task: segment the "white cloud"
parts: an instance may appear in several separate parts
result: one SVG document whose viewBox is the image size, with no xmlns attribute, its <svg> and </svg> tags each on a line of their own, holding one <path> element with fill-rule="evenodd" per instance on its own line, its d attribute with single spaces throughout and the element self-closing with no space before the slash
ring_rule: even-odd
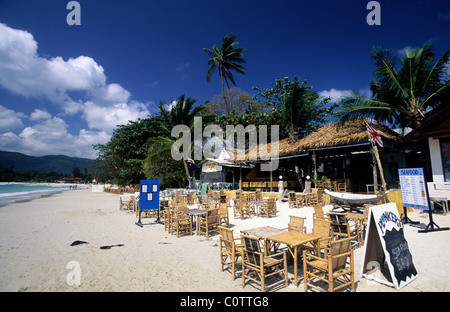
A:
<svg viewBox="0 0 450 312">
<path fill-rule="evenodd" d="M 0 106 L 0 130 L 1 132 L 15 129 L 23 127 L 22 118 L 26 118 L 25 114 L 13 111 L 13 110 L 8 109 L 1 105 Z"/>
<path fill-rule="evenodd" d="M 90 131 L 82 129 L 78 135 L 72 135 L 67 130 L 69 126 L 64 120 L 58 117 L 51 117 L 47 119 L 39 119 L 37 123 L 31 126 L 26 127 L 18 134 L 9 131 L 0 135 L 0 150 L 21 152 L 26 154 L 39 156 L 53 154 L 62 154 L 77 157 L 95 158 L 96 154 L 92 147 L 92 144 L 105 143 L 109 140 L 110 135 L 104 131 Z"/>
<path fill-rule="evenodd" d="M 35 109 L 31 114 L 30 116 L 30 120 L 35 121 L 39 120 L 43 120 L 50 119 L 51 118 L 51 114 L 46 111 L 45 109 L 43 110 L 39 109 Z"/>
<path fill-rule="evenodd" d="M 4 24 L 0 23 L 0 85 L 11 92 L 29 98 L 46 99 L 61 109 L 60 117 L 53 117 L 44 109 L 36 109 L 29 115 L 29 121 L 36 123 L 15 133 L 13 131 L 24 127 L 22 119 L 26 118 L 25 114 L 0 106 L 0 115 L 7 117 L 0 120 L 0 131 L 5 133 L 0 134 L 0 149 L 21 151 L 30 154 L 52 154 L 56 153 L 84 157 L 93 157 L 92 144 L 106 143 L 117 125 L 126 124 L 131 120 L 147 117 L 150 113 L 146 104 L 130 100 L 132 94 L 118 83 L 107 83 L 107 79 L 102 66 L 89 56 L 80 56 L 66 60 L 59 56 L 48 58 L 41 57 L 38 53 L 38 44 L 29 32 L 11 28 Z M 66 116 L 80 114 L 87 124 L 89 129 L 81 129 L 76 136 L 69 133 L 70 126 L 62 119 Z M 190 65 L 185 63 L 181 70 Z"/>
<path fill-rule="evenodd" d="M 353 90 L 339 90 L 333 88 L 329 90 L 325 90 L 318 92 L 319 96 L 324 97 L 331 97 L 331 102 L 338 102 L 345 96 L 351 94 Z M 371 96 L 371 92 L 369 88 L 364 88 L 366 89 L 361 89 L 357 91 L 366 98 L 370 98 Z"/>
<path fill-rule="evenodd" d="M 147 110 L 147 106 L 141 103 L 133 101 L 129 103 L 118 103 L 111 106 L 101 106 L 91 102 L 86 102 L 84 106 L 83 115 L 88 124 L 89 128 L 103 130 L 109 133 L 112 133 L 113 129 L 116 125 L 121 125 L 126 124 L 131 120 L 136 120 L 139 118 L 145 118 L 149 115 L 149 111 Z"/>
</svg>

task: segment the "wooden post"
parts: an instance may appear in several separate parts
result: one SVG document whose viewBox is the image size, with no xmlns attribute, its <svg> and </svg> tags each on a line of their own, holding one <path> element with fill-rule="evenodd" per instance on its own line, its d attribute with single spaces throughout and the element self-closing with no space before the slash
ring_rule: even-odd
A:
<svg viewBox="0 0 450 312">
<path fill-rule="evenodd" d="M 242 163 L 240 163 L 240 185 L 239 189 L 242 190 Z"/>
<path fill-rule="evenodd" d="M 386 186 L 383 170 L 381 162 L 379 156 L 378 150 L 376 145 L 371 142 L 378 165 L 380 173 L 381 181 L 383 186 L 383 190 L 386 192 L 387 191 Z"/>
<path fill-rule="evenodd" d="M 373 148 L 372 149 L 372 159 L 373 163 L 372 166 L 373 172 L 374 194 L 377 189 L 378 191 L 378 181 L 377 166 L 376 162 L 377 162 L 374 154 L 375 152 Z"/>
</svg>

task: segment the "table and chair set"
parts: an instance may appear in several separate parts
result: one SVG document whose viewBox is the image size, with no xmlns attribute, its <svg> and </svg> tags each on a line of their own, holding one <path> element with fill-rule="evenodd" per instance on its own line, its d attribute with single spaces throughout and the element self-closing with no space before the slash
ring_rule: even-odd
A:
<svg viewBox="0 0 450 312">
<path fill-rule="evenodd" d="M 312 231 L 308 233 L 304 224 L 305 217 L 291 216 L 288 227 L 281 229 L 270 226 L 257 227 L 240 231 L 241 237 L 234 237 L 232 229 L 220 226 L 220 259 L 223 272 L 226 267 L 231 268 L 232 280 L 240 273 L 243 287 L 249 282 L 257 283 L 262 291 L 272 287 L 276 289 L 288 285 L 291 274 L 293 285 L 298 286 L 300 281 L 303 281 L 305 292 L 312 288 L 324 291 L 334 291 L 348 287 L 354 292 L 354 270 L 353 249 L 358 246 L 352 243 L 360 239 L 356 232 L 352 232 L 348 236 L 336 226 L 347 222 L 352 218 L 360 220 L 364 218 L 351 215 L 343 219 L 335 220 L 335 215 L 324 214 L 321 205 L 316 205 Z M 293 272 L 288 272 L 288 260 L 292 265 Z M 301 261 L 303 276 L 300 276 L 299 265 Z M 237 271 L 238 264 L 242 270 Z M 318 280 L 325 283 L 317 283 Z"/>
</svg>

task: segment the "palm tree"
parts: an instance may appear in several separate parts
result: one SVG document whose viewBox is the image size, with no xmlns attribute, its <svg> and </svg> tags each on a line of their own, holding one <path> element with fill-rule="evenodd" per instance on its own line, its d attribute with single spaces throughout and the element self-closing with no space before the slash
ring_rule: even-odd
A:
<svg viewBox="0 0 450 312">
<path fill-rule="evenodd" d="M 224 81 L 229 89 L 230 88 L 228 80 L 234 85 L 236 85 L 233 75 L 231 71 L 233 70 L 241 74 L 245 74 L 246 69 L 240 64 L 246 62 L 243 58 L 245 49 L 241 47 L 236 47 L 239 43 L 235 41 L 237 37 L 231 34 L 227 34 L 223 39 L 221 49 L 220 49 L 214 44 L 212 49 L 203 48 L 203 51 L 211 57 L 208 61 L 209 68 L 206 74 L 206 79 L 209 83 L 211 81 L 212 73 L 218 68 L 219 75 L 222 83 L 222 92 L 224 95 Z"/>
<path fill-rule="evenodd" d="M 404 127 L 410 127 L 414 128 L 422 124 L 425 118 L 425 114 L 428 110 L 450 102 L 450 82 L 448 74 L 448 67 L 450 63 L 450 50 L 446 51 L 438 61 L 433 64 L 435 57 L 432 45 L 428 43 L 421 48 L 411 51 L 405 51 L 406 56 L 402 58 L 396 56 L 392 50 L 385 50 L 378 48 L 372 50 L 372 57 L 375 61 L 374 78 L 371 82 L 372 99 L 367 99 L 357 91 L 353 91 L 340 101 L 341 109 L 337 114 L 341 122 L 362 117 L 370 117 Z M 400 59 L 401 64 L 398 69 L 395 68 Z"/>
<path fill-rule="evenodd" d="M 202 112 L 205 106 L 200 105 L 193 107 L 197 100 L 188 96 L 186 99 L 185 95 L 181 95 L 176 101 L 172 101 L 172 106 L 169 108 L 166 103 L 161 101 L 159 105 L 159 113 L 163 121 L 162 128 L 166 131 L 166 135 L 151 139 L 150 143 L 151 147 L 147 156 L 147 158 L 154 156 L 158 157 L 162 155 L 170 155 L 170 151 L 172 144 L 180 138 L 172 138 L 171 133 L 174 126 L 181 125 L 185 125 L 192 128 L 194 121 L 194 117 L 199 116 Z M 192 182 L 188 168 L 187 159 L 183 159 L 186 176 L 190 188 L 192 188 Z"/>
</svg>

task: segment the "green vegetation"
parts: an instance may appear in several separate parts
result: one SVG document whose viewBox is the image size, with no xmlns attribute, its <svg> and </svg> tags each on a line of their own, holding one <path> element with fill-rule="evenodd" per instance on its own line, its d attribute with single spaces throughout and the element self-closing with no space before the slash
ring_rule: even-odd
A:
<svg viewBox="0 0 450 312">
<path fill-rule="evenodd" d="M 62 178 L 77 177 L 87 180 L 91 180 L 89 169 L 94 160 L 89 159 L 69 157 L 62 155 L 52 155 L 39 157 L 29 156 L 21 153 L 0 151 L 0 182 L 57 182 L 57 180 Z"/>
<path fill-rule="evenodd" d="M 435 56 L 432 45 L 428 43 L 421 48 L 411 51 L 405 51 L 406 56 L 403 58 L 397 57 L 393 51 L 379 48 L 372 49 L 372 57 L 375 61 L 374 78 L 371 83 L 372 98 L 367 99 L 356 91 L 341 100 L 342 108 L 337 112 L 341 122 L 363 117 L 370 117 L 380 120 L 385 120 L 398 126 L 415 128 L 423 123 L 427 110 L 443 105 L 448 105 L 450 98 L 450 85 L 448 73 L 448 65 L 450 61 L 450 50 L 447 50 L 434 64 Z"/>
</svg>

